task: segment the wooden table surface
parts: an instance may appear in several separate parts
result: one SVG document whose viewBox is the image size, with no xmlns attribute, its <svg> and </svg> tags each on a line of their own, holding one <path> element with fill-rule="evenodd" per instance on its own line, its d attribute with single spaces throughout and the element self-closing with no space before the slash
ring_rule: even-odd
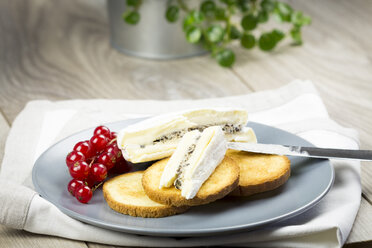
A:
<svg viewBox="0 0 372 248">
<path fill-rule="evenodd" d="M 151 61 L 123 55 L 110 47 L 106 8 L 104 0 L 71 0 L 67 1 L 47 0 L 5 0 L 0 2 L 0 162 L 3 155 L 5 141 L 12 122 L 28 101 L 38 99 L 59 100 L 81 98 L 159 99 L 204 98 L 225 96 L 242 94 L 279 87 L 297 78 L 312 80 L 319 91 L 329 111 L 331 117 L 343 126 L 355 128 L 360 133 L 361 149 L 372 149 L 372 31 L 372 1 L 366 0 L 351 1 L 345 0 L 291 1 L 292 5 L 312 16 L 313 24 L 304 31 L 305 44 L 301 47 L 292 47 L 283 45 L 273 52 L 265 53 L 255 50 L 247 52 L 237 47 L 233 48 L 239 53 L 236 64 L 232 69 L 222 69 L 208 56 L 203 56 L 180 60 L 164 61 Z M 372 247 L 372 170 L 371 163 L 364 163 L 362 167 L 362 184 L 363 188 L 361 207 L 345 247 Z M 0 226 L 0 247 L 107 247 L 93 243 L 76 241 L 53 237 L 33 234 Z"/>
</svg>

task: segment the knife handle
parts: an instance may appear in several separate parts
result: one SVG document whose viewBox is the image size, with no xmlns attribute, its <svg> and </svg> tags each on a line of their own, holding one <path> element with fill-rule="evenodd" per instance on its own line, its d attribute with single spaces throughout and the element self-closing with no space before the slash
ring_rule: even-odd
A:
<svg viewBox="0 0 372 248">
<path fill-rule="evenodd" d="M 312 156 L 328 158 L 342 158 L 349 159 L 368 160 L 372 160 L 372 150 L 358 150 L 338 149 L 328 148 L 306 147 L 301 147 L 301 152 L 305 152 Z"/>
</svg>

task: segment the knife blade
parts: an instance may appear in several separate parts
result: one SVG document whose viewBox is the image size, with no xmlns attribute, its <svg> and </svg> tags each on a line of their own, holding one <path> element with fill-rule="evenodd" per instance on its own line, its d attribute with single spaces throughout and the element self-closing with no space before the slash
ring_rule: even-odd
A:
<svg viewBox="0 0 372 248">
<path fill-rule="evenodd" d="M 372 150 L 356 150 L 340 149 L 326 148 L 310 147 L 294 146 L 284 145 L 270 144 L 252 143 L 232 142 L 228 142 L 228 148 L 230 149 L 258 153 L 271 154 L 284 155 L 305 157 L 322 158 L 348 159 L 359 160 L 365 160 L 367 161 L 372 160 Z"/>
</svg>

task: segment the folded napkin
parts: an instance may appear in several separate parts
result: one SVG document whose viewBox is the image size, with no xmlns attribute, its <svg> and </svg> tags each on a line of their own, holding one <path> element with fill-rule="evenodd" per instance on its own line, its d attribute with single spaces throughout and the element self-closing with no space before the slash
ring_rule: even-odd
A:
<svg viewBox="0 0 372 248">
<path fill-rule="evenodd" d="M 344 128 L 331 120 L 322 101 L 311 82 L 297 80 L 279 89 L 223 98 L 196 100 L 162 101 L 143 100 L 139 101 L 119 100 L 77 100 L 53 102 L 47 101 L 31 101 L 14 121 L 7 140 L 3 162 L 0 174 L 0 223 L 13 228 L 22 229 L 30 232 L 113 245 L 161 247 L 223 245 L 266 247 L 341 247 L 348 236 L 360 204 L 361 193 L 360 176 L 360 163 L 353 161 L 331 161 L 336 175 L 333 187 L 320 203 L 299 216 L 253 231 L 207 237 L 194 237 L 179 239 L 168 237 L 154 237 L 123 233 L 104 229 L 80 222 L 64 214 L 55 206 L 41 197 L 34 191 L 31 179 L 31 173 L 34 162 L 43 151 L 58 140 L 86 128 L 93 127 L 103 123 L 176 111 L 188 108 L 226 106 L 248 109 L 250 120 L 277 127 L 296 134 L 319 147 L 358 149 L 357 133 L 351 129 Z"/>
</svg>

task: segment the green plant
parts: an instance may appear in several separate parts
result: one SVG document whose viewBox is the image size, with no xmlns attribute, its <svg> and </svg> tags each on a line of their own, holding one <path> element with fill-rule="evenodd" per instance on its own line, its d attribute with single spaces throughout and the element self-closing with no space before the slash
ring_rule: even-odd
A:
<svg viewBox="0 0 372 248">
<path fill-rule="evenodd" d="M 292 45 L 299 45 L 303 44 L 301 31 L 302 27 L 311 24 L 311 18 L 300 11 L 295 10 L 287 3 L 276 0 L 207 0 L 201 1 L 199 8 L 189 8 L 184 0 L 170 0 L 164 17 L 170 22 L 174 23 L 178 21 L 180 16 L 180 12 L 184 12 L 185 16 L 183 20 L 183 28 L 187 41 L 194 44 L 202 44 L 208 50 L 221 66 L 230 67 L 235 63 L 235 54 L 228 46 L 234 41 L 240 41 L 241 46 L 246 49 L 251 49 L 257 46 L 264 51 L 271 51 L 287 36 L 291 37 L 292 41 Z M 140 19 L 140 15 L 138 11 L 142 1 L 140 0 L 127 0 L 128 9 L 123 15 L 123 19 L 129 24 L 136 24 Z M 272 17 L 281 24 L 289 24 L 289 31 L 286 32 L 275 28 L 271 30 L 252 32 L 259 27 L 265 28 L 264 24 L 268 22 Z M 234 22 L 237 18 L 240 22 Z"/>
</svg>

